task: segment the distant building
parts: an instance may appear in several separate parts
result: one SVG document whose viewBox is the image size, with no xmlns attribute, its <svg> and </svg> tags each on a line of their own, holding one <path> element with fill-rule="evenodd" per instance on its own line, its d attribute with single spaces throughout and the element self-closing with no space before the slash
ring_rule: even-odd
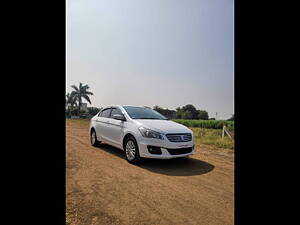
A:
<svg viewBox="0 0 300 225">
<path fill-rule="evenodd" d="M 87 112 L 87 103 L 82 103 L 80 109 L 81 110 Z"/>
</svg>

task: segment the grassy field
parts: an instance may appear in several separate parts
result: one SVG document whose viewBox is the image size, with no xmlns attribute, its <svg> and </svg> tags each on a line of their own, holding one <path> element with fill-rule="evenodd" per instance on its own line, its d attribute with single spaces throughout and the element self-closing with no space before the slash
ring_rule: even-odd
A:
<svg viewBox="0 0 300 225">
<path fill-rule="evenodd" d="M 232 149 L 234 148 L 234 141 L 230 139 L 226 134 L 222 140 L 222 129 L 210 129 L 197 127 L 193 127 L 189 126 L 189 128 L 193 130 L 194 136 L 196 141 L 196 145 L 202 145 L 202 144 L 214 146 L 214 147 Z M 89 120 L 83 119 L 66 119 L 75 123 L 89 124 Z M 231 127 L 230 131 L 233 136 L 234 136 L 234 134 L 233 127 Z"/>
<path fill-rule="evenodd" d="M 234 149 L 234 141 L 230 139 L 226 134 L 222 140 L 222 130 L 220 129 L 214 129 L 198 128 L 194 128 L 190 127 L 193 131 L 196 143 L 196 145 L 200 145 L 203 144 L 207 145 L 211 145 L 215 147 L 222 148 L 230 149 Z M 234 134 L 231 130 L 231 134 L 234 135 Z"/>
<path fill-rule="evenodd" d="M 214 120 L 193 120 L 177 119 L 172 120 L 178 123 L 182 124 L 188 127 L 195 127 L 213 129 L 222 129 L 223 127 L 223 125 L 225 125 L 227 126 L 229 130 L 233 130 L 234 126 L 234 124 L 232 121 Z"/>
<path fill-rule="evenodd" d="M 210 145 L 221 148 L 234 149 L 234 140 L 231 140 L 226 134 L 223 139 L 222 137 L 222 131 L 223 125 L 227 125 L 226 126 L 232 135 L 233 137 L 234 135 L 234 125 L 233 121 L 211 120 L 193 120 L 175 119 L 174 121 L 178 123 L 182 124 L 192 129 L 194 134 L 197 145 L 206 144 L 206 145 Z"/>
</svg>

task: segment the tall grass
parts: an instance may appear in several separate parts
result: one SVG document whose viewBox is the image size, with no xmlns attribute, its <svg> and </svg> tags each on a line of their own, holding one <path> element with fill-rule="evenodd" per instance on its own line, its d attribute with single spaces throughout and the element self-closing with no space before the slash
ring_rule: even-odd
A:
<svg viewBox="0 0 300 225">
<path fill-rule="evenodd" d="M 174 119 L 173 121 L 184 125 L 188 127 L 195 127 L 211 129 L 222 129 L 225 124 L 227 128 L 228 127 L 229 130 L 233 130 L 234 126 L 234 125 L 233 121 L 214 120 L 194 120 L 178 119 Z"/>
<path fill-rule="evenodd" d="M 211 120 L 190 120 L 180 119 L 176 119 L 172 121 L 182 124 L 188 127 L 193 130 L 195 140 L 197 145 L 202 144 L 210 145 L 221 148 L 234 149 L 234 140 L 231 140 L 226 134 L 223 139 L 222 137 L 222 129 L 224 124 L 228 129 L 233 137 L 234 137 L 234 123 L 233 121 Z"/>
<path fill-rule="evenodd" d="M 222 139 L 222 130 L 218 129 L 195 128 L 189 128 L 193 130 L 193 132 L 196 144 L 197 145 L 205 144 L 206 145 L 210 145 L 221 148 L 234 149 L 234 140 L 231 140 L 226 134 Z M 235 134 L 233 133 L 232 133 L 233 135 Z"/>
</svg>

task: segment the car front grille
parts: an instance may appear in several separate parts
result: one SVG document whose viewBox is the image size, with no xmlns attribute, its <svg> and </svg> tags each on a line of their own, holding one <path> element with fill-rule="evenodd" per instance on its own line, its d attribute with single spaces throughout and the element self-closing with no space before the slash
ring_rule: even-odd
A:
<svg viewBox="0 0 300 225">
<path fill-rule="evenodd" d="M 175 155 L 186 154 L 192 152 L 193 148 L 194 147 L 190 147 L 188 148 L 172 149 L 167 149 L 167 150 L 171 155 Z"/>
<path fill-rule="evenodd" d="M 167 139 L 171 142 L 188 142 L 192 140 L 192 134 L 190 133 L 182 133 L 178 134 L 166 134 Z"/>
</svg>

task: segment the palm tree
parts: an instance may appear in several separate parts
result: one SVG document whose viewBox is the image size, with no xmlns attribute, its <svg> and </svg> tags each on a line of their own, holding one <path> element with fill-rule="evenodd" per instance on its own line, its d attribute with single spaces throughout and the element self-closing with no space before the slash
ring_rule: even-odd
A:
<svg viewBox="0 0 300 225">
<path fill-rule="evenodd" d="M 90 88 L 88 85 L 84 85 L 81 83 L 79 83 L 79 87 L 78 87 L 74 85 L 70 86 L 76 91 L 72 91 L 71 94 L 78 102 L 79 103 L 78 107 L 79 111 L 80 114 L 80 110 L 82 102 L 82 98 L 89 102 L 91 105 L 91 102 L 89 96 L 89 95 L 93 95 L 93 93 L 87 90 Z"/>
<path fill-rule="evenodd" d="M 74 105 L 77 106 L 77 104 L 75 96 L 69 93 L 67 93 L 66 98 L 66 104 L 71 106 L 72 108 Z"/>
<path fill-rule="evenodd" d="M 66 104 L 68 107 L 69 115 L 71 114 L 71 110 L 72 110 L 74 106 L 77 106 L 77 102 L 76 102 L 77 100 L 75 96 L 69 93 L 67 93 L 66 98 Z M 72 109 L 69 109 L 69 105 L 70 107 Z"/>
</svg>

